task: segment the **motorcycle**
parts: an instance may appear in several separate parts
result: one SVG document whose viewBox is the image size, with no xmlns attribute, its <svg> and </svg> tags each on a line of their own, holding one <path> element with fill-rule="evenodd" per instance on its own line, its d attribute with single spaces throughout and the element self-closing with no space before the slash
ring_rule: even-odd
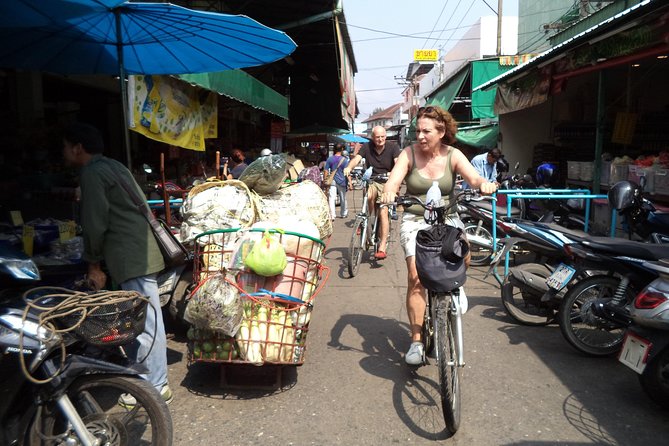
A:
<svg viewBox="0 0 669 446">
<path fill-rule="evenodd" d="M 583 241 L 565 246 L 565 250 L 573 259 L 570 265 L 562 264 L 556 268 L 546 282 L 549 287 L 557 293 L 569 286 L 561 301 L 558 311 L 558 316 L 561 332 L 570 345 L 583 353 L 593 356 L 606 356 L 618 352 L 623 340 L 625 324 L 600 318 L 593 311 L 593 304 L 598 299 L 608 298 L 610 308 L 623 310 L 626 305 L 633 300 L 637 292 L 658 276 L 655 271 L 644 266 L 644 262 L 656 260 L 667 256 L 667 245 L 600 237 L 594 237 Z M 591 271 L 589 277 L 573 280 L 584 270 Z"/>
<path fill-rule="evenodd" d="M 132 311 L 119 311 L 120 303 L 98 301 L 98 310 L 90 310 L 87 317 L 81 316 L 81 307 L 72 303 L 86 297 L 85 293 L 74 294 L 75 299 L 63 299 L 63 289 L 51 289 L 51 295 L 45 288 L 24 292 L 24 288 L 34 285 L 40 280 L 39 270 L 30 258 L 6 250 L 0 258 L 0 273 L 8 284 L 12 278 L 14 289 L 5 288 L 0 299 L 0 381 L 0 445 L 39 444 L 88 445 L 133 445 L 137 444 L 170 445 L 172 441 L 172 422 L 169 410 L 155 388 L 137 375 L 147 371 L 144 366 L 129 361 L 119 346 L 132 338 L 142 328 L 146 307 L 133 304 L 139 299 L 125 300 L 132 303 Z M 68 302 L 77 321 L 64 324 L 67 314 L 53 312 L 49 323 L 45 317 L 47 309 Z M 136 403 L 131 407 L 121 407 L 120 398 L 123 394 L 133 396 Z M 111 325 L 109 318 L 120 314 L 129 315 L 130 319 L 125 318 L 122 325 Z M 131 335 L 127 328 L 135 328 Z M 108 311 L 110 305 L 117 311 Z"/>
<path fill-rule="evenodd" d="M 499 202 L 496 209 L 497 221 L 493 222 L 492 203 L 487 201 L 472 203 L 460 203 L 458 211 L 465 226 L 465 231 L 471 243 L 471 264 L 475 266 L 481 266 L 490 264 L 494 252 L 501 247 L 493 247 L 492 224 L 496 224 L 497 233 L 501 237 L 508 235 L 507 227 L 498 220 L 503 216 L 507 216 L 507 206 L 502 202 L 508 197 L 504 194 L 498 194 Z M 568 200 L 556 199 L 542 200 L 542 206 L 537 208 L 536 201 L 529 194 L 527 198 L 514 198 L 511 208 L 511 217 L 519 219 L 545 223 L 554 223 L 569 229 L 582 229 L 586 226 L 582 216 L 576 214 L 576 209 L 568 205 Z M 497 176 L 500 184 L 500 190 L 516 190 L 520 192 L 524 189 L 538 191 L 537 187 L 530 175 L 521 176 L 515 173 L 510 176 L 505 176 L 503 172 Z M 518 171 L 519 163 L 515 163 L 515 171 Z"/>
<path fill-rule="evenodd" d="M 609 200 L 612 206 L 623 218 L 623 226 L 626 230 L 629 240 L 651 241 L 655 243 L 669 243 L 669 212 L 658 212 L 651 202 L 642 195 L 646 182 L 645 177 L 641 177 L 641 183 L 637 184 L 629 181 L 621 181 L 615 184 L 609 191 Z"/>
<path fill-rule="evenodd" d="M 665 259 L 657 262 L 647 262 L 645 266 L 656 271 L 660 276 L 638 294 L 629 308 L 629 315 L 632 324 L 628 327 L 619 357 L 619 361 L 637 373 L 642 389 L 652 400 L 664 408 L 669 410 L 669 260 Z"/>
<path fill-rule="evenodd" d="M 589 235 L 582 231 L 568 229 L 555 223 L 547 223 L 516 219 L 503 219 L 497 221 L 509 237 L 500 240 L 501 246 L 496 254 L 486 275 L 492 274 L 500 284 L 502 303 L 505 310 L 509 316 L 521 324 L 539 326 L 548 324 L 554 321 L 564 291 L 554 292 L 547 286 L 546 281 L 560 262 L 570 258 L 564 250 L 565 244 L 587 239 Z M 532 262 L 520 264 L 508 269 L 508 274 L 501 278 L 497 273 L 498 265 L 507 253 L 534 253 L 534 258 Z M 586 276 L 588 272 L 583 270 L 582 275 Z"/>
</svg>

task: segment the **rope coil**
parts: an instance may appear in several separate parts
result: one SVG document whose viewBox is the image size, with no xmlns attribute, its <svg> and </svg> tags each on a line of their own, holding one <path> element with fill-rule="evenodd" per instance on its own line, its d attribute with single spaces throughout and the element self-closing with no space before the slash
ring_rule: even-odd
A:
<svg viewBox="0 0 669 446">
<path fill-rule="evenodd" d="M 25 292 L 22 297 L 26 305 L 22 318 L 22 324 L 26 322 L 30 313 L 37 314 L 38 318 L 37 323 L 39 327 L 45 329 L 46 336 L 40 339 L 41 343 L 50 342 L 58 335 L 81 329 L 89 318 L 100 317 L 95 313 L 106 307 L 129 305 L 133 307 L 139 300 L 149 304 L 149 299 L 136 291 L 102 291 L 93 293 L 78 291 L 57 287 L 36 287 Z M 28 380 L 36 384 L 43 384 L 51 381 L 62 371 L 66 356 L 66 349 L 64 337 L 60 337 L 59 346 L 61 353 L 61 361 L 58 369 L 52 376 L 45 379 L 39 379 L 32 376 L 25 362 L 23 343 L 24 332 L 20 329 L 19 336 L 19 358 L 22 371 Z M 89 343 L 96 344 L 84 334 L 77 332 L 78 337 Z"/>
</svg>

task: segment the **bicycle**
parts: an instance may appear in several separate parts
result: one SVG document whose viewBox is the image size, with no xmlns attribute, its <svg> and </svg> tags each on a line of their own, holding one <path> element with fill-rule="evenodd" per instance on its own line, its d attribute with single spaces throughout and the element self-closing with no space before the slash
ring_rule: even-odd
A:
<svg viewBox="0 0 669 446">
<path fill-rule="evenodd" d="M 423 365 L 429 365 L 428 356 L 435 352 L 439 376 L 439 386 L 442 403 L 442 410 L 447 429 L 453 435 L 458 429 L 460 424 L 461 412 L 460 369 L 465 366 L 464 355 L 464 339 L 462 321 L 462 308 L 460 300 L 460 283 L 457 287 L 447 292 L 438 292 L 427 288 L 427 298 L 423 324 L 421 330 L 421 341 L 424 345 Z M 463 199 L 470 200 L 480 200 L 472 190 L 466 190 L 456 195 L 455 201 L 448 206 L 436 206 L 424 203 L 418 198 L 409 196 L 397 197 L 396 204 L 406 207 L 418 204 L 430 213 L 426 222 L 432 225 L 445 225 L 445 217 L 450 209 L 456 207 L 458 202 Z M 460 261 L 465 262 L 463 257 Z"/>
<path fill-rule="evenodd" d="M 362 259 L 363 252 L 370 250 L 376 254 L 380 241 L 379 233 L 380 229 L 380 214 L 385 207 L 388 213 L 389 222 L 394 219 L 395 211 L 395 204 L 377 204 L 374 220 L 370 231 L 369 225 L 368 204 L 368 192 L 369 186 L 372 181 L 378 181 L 382 182 L 388 179 L 387 174 L 371 175 L 364 174 L 361 179 L 363 186 L 362 209 L 356 216 L 356 220 L 354 221 L 351 239 L 349 246 L 348 270 L 351 278 L 356 275 Z"/>
</svg>

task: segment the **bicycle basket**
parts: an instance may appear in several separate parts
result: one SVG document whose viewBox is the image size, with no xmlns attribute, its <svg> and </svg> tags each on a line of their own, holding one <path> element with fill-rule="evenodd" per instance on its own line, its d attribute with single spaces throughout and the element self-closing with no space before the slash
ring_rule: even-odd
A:
<svg viewBox="0 0 669 446">
<path fill-rule="evenodd" d="M 144 331 L 147 307 L 147 300 L 142 297 L 113 303 L 105 304 L 94 307 L 74 330 L 77 336 L 87 343 L 98 346 L 117 346 L 129 343 Z M 81 317 L 80 313 L 76 312 L 71 315 L 67 315 L 59 318 L 63 326 L 72 326 L 78 323 Z"/>
<path fill-rule="evenodd" d="M 436 292 L 449 292 L 462 286 L 466 280 L 466 267 L 464 259 L 469 249 L 461 229 L 445 225 L 436 225 L 426 229 L 418 231 L 416 239 L 416 267 L 420 282 L 426 289 Z"/>
</svg>

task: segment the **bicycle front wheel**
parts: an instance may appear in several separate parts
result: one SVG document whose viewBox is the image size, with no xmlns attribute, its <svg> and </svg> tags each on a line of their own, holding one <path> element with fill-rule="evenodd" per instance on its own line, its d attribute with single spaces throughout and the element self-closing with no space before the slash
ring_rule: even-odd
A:
<svg viewBox="0 0 669 446">
<path fill-rule="evenodd" d="M 460 393 L 460 370 L 457 364 L 457 355 L 455 335 L 450 310 L 450 299 L 446 295 L 440 294 L 433 303 L 433 317 L 435 348 L 437 352 L 437 364 L 439 376 L 442 410 L 446 426 L 449 432 L 453 434 L 458 430 L 460 423 L 461 402 Z"/>
<path fill-rule="evenodd" d="M 362 217 L 357 217 L 354 223 L 348 253 L 348 269 L 350 277 L 354 277 L 357 273 L 360 265 L 365 246 L 366 229 L 366 220 Z"/>
</svg>

